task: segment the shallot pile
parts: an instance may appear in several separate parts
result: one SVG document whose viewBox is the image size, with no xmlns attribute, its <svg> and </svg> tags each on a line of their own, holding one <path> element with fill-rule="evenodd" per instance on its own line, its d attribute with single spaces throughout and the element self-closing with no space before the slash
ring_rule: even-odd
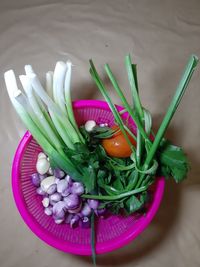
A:
<svg viewBox="0 0 200 267">
<path fill-rule="evenodd" d="M 105 209 L 100 209 L 99 206 L 100 204 L 98 200 L 91 199 L 87 200 L 82 199 L 81 196 L 84 192 L 84 187 L 82 183 L 78 182 L 74 182 L 73 179 L 62 170 L 58 168 L 52 170 L 49 163 L 48 158 L 43 152 L 39 152 L 37 160 L 36 167 L 37 172 L 32 174 L 31 177 L 32 184 L 37 187 L 36 192 L 43 197 L 42 202 L 43 207 L 44 205 L 44 213 L 49 216 L 52 216 L 56 224 L 66 223 L 73 227 L 81 226 L 82 228 L 86 228 L 90 227 L 90 217 L 93 211 L 94 211 L 97 216 L 103 216 L 105 213 Z"/>
</svg>

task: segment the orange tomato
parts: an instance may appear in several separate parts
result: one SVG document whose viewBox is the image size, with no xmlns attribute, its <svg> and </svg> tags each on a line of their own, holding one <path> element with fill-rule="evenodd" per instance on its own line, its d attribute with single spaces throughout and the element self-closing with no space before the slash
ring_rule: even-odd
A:
<svg viewBox="0 0 200 267">
<path fill-rule="evenodd" d="M 132 152 L 130 146 L 126 140 L 122 132 L 120 131 L 116 133 L 110 138 L 104 139 L 102 141 L 102 145 L 108 155 L 112 157 L 123 158 L 129 157 L 130 156 Z M 127 133 L 129 139 L 134 146 L 136 146 L 136 141 Z M 110 128 L 114 130 L 119 129 L 120 128 L 116 125 L 112 127 Z"/>
</svg>

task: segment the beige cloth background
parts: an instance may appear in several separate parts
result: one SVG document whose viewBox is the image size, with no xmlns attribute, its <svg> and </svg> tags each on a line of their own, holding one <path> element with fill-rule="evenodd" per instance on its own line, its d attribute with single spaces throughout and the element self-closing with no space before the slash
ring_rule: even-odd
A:
<svg viewBox="0 0 200 267">
<path fill-rule="evenodd" d="M 105 62 L 110 63 L 119 80 L 120 84 L 125 88 L 125 95 L 129 97 L 128 83 L 123 64 L 124 56 L 130 52 L 138 65 L 142 102 L 151 111 L 154 118 L 155 129 L 159 125 L 188 58 L 191 53 L 200 54 L 200 0 L 171 0 L 167 1 L 151 0 L 130 1 L 110 0 L 101 1 L 95 0 L 72 1 L 50 0 L 20 0 L 16 1 L 8 0 L 0 0 L 0 120 L 1 124 L 0 139 L 0 161 L 1 165 L 0 194 L 0 267 L 16 267 L 93 266 L 89 257 L 80 257 L 62 253 L 46 245 L 29 230 L 22 220 L 16 208 L 12 197 L 10 176 L 12 159 L 18 143 L 24 133 L 25 129 L 12 108 L 4 86 L 3 73 L 12 67 L 20 75 L 23 71 L 23 66 L 28 63 L 32 64 L 37 71 L 43 78 L 45 71 L 53 69 L 56 61 L 70 59 L 74 62 L 73 85 L 73 96 L 78 99 L 89 98 L 102 98 L 91 80 L 88 70 L 88 59 L 92 57 L 100 69 Z M 164 199 L 157 215 L 147 230 L 128 246 L 112 253 L 98 257 L 98 266 L 177 267 L 195 267 L 200 266 L 200 214 L 199 210 L 200 202 L 200 164 L 199 149 L 200 125 L 199 121 L 200 107 L 200 65 L 178 110 L 168 131 L 167 135 L 175 143 L 184 147 L 189 156 L 192 168 L 188 178 L 183 184 L 177 185 L 173 182 L 167 182 Z M 115 102 L 119 103 L 114 95 Z"/>
</svg>

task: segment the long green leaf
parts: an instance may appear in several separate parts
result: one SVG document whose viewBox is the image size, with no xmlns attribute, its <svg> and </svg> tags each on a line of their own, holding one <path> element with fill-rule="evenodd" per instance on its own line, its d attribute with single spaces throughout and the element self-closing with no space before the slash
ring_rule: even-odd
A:
<svg viewBox="0 0 200 267">
<path fill-rule="evenodd" d="M 155 137 L 154 141 L 146 159 L 144 166 L 144 168 L 148 168 L 148 166 L 151 162 L 157 150 L 162 139 L 171 120 L 178 107 L 179 104 L 187 88 L 189 82 L 196 67 L 198 63 L 198 59 L 196 56 L 192 55 L 189 60 L 184 71 L 180 81 L 177 87 L 174 97 L 173 97 L 171 102 L 166 113 L 157 133 Z"/>
<path fill-rule="evenodd" d="M 90 72 L 92 77 L 102 94 L 106 100 L 115 118 L 115 119 L 119 125 L 120 128 L 127 142 L 130 146 L 133 152 L 134 151 L 136 150 L 130 141 L 124 128 L 122 119 L 121 118 L 118 112 L 116 107 L 115 106 L 112 102 L 102 81 L 98 74 L 94 65 L 91 59 L 90 62 L 90 66 L 91 64 Z"/>
</svg>

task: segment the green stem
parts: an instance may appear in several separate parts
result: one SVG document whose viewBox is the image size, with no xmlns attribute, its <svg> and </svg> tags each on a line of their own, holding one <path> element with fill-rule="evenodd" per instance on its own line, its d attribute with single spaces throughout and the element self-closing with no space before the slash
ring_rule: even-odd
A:
<svg viewBox="0 0 200 267">
<path fill-rule="evenodd" d="M 162 122 L 156 135 L 153 143 L 151 147 L 144 163 L 143 169 L 145 170 L 149 168 L 149 165 L 152 161 L 163 137 L 170 122 L 174 114 L 177 109 L 180 102 L 185 92 L 189 82 L 196 67 L 198 63 L 198 59 L 196 56 L 192 55 L 189 60 L 184 71 L 184 72 L 178 85 L 174 96 L 169 106 L 165 116 Z M 141 184 L 145 176 L 146 175 L 142 175 L 139 180 L 136 186 L 136 188 L 140 187 Z"/>
<path fill-rule="evenodd" d="M 143 127 L 144 113 L 138 92 L 137 77 L 136 66 L 134 70 L 130 55 L 127 55 L 125 59 L 125 64 L 127 69 L 128 77 L 130 85 L 133 101 L 133 105 L 135 106 L 135 110 L 138 116 L 138 118 L 140 122 L 142 125 Z M 141 160 L 142 151 L 143 151 L 144 142 L 139 129 L 137 129 L 137 147 L 136 152 L 137 162 L 138 166 L 140 166 Z"/>
<path fill-rule="evenodd" d="M 112 102 L 109 96 L 106 91 L 107 91 L 100 77 L 99 76 L 93 63 L 91 59 L 90 61 L 90 65 L 91 65 L 90 71 L 91 75 L 97 86 L 106 100 L 112 112 L 114 117 L 120 128 L 120 129 L 124 135 L 125 138 L 130 147 L 133 152 L 135 151 L 135 148 L 130 141 L 124 128 L 123 120 L 121 118 L 118 112 L 116 107 L 115 106 Z"/>
<path fill-rule="evenodd" d="M 132 64 L 130 55 L 127 55 L 125 58 L 125 64 L 127 69 L 128 77 L 132 94 L 133 100 L 132 100 L 135 107 L 136 112 L 137 112 L 141 119 L 144 117 L 143 109 L 141 103 L 138 93 L 137 85 L 136 81 L 136 77 L 134 75 L 133 68 L 133 64 Z"/>
<path fill-rule="evenodd" d="M 124 130 L 125 128 L 126 132 L 128 132 L 129 135 L 136 141 L 137 141 L 137 138 L 136 137 L 126 125 L 124 125 Z"/>
<path fill-rule="evenodd" d="M 95 243 L 95 216 L 94 211 L 91 216 L 91 244 L 92 254 L 92 258 L 94 266 L 95 267 L 96 265 L 96 258 Z"/>
<path fill-rule="evenodd" d="M 177 109 L 180 102 L 185 92 L 189 82 L 191 78 L 196 66 L 197 66 L 198 60 L 196 56 L 191 56 L 185 69 L 181 79 L 178 85 L 174 96 L 169 106 L 165 116 L 163 120 L 155 137 L 154 141 L 145 161 L 144 166 L 146 168 L 148 168 L 148 166 L 151 162 L 156 152 L 169 124 L 174 114 Z"/>
<path fill-rule="evenodd" d="M 151 141 L 149 139 L 145 131 L 138 118 L 134 113 L 132 109 L 128 103 L 126 99 L 117 82 L 108 64 L 106 64 L 105 67 L 105 69 L 112 83 L 114 88 L 119 96 L 121 101 L 122 101 L 124 107 L 130 115 L 134 121 L 136 125 L 144 139 L 145 139 L 149 140 L 150 143 Z"/>
<path fill-rule="evenodd" d="M 124 198 L 125 197 L 131 196 L 131 195 L 139 193 L 144 191 L 147 190 L 148 187 L 147 186 L 143 186 L 143 187 L 138 188 L 131 191 L 127 192 L 117 195 L 113 196 L 109 195 L 105 196 L 107 195 L 96 195 L 82 194 L 81 197 L 84 198 L 88 199 L 105 200 L 113 201 Z"/>
</svg>

